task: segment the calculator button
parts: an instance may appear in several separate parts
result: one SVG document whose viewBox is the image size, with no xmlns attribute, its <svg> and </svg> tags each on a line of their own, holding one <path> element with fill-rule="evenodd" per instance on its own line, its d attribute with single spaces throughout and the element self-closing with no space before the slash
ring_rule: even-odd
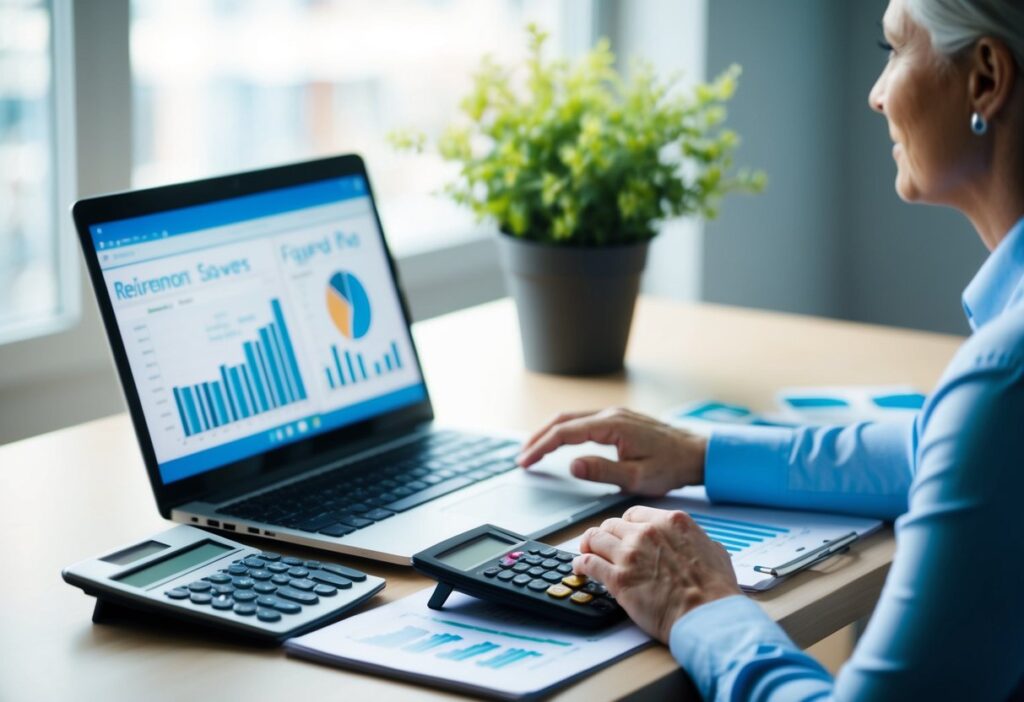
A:
<svg viewBox="0 0 1024 702">
<path fill-rule="evenodd" d="M 308 560 L 304 562 L 304 566 L 308 569 L 313 570 L 319 569 L 322 567 L 322 563 L 320 561 L 312 560 Z"/>
<path fill-rule="evenodd" d="M 258 608 L 256 611 L 257 618 L 261 621 L 270 623 L 278 621 L 281 619 L 281 614 L 275 610 L 262 608 Z"/>
<path fill-rule="evenodd" d="M 333 596 L 337 593 L 337 589 L 333 586 L 324 584 L 319 584 L 314 587 L 313 592 L 320 596 L 326 596 L 328 597 Z"/>
<path fill-rule="evenodd" d="M 190 599 L 194 604 L 201 605 L 209 604 L 212 598 L 210 594 L 205 592 L 194 592 L 190 595 Z"/>
<path fill-rule="evenodd" d="M 350 580 L 331 573 L 321 571 L 317 571 L 309 574 L 309 579 L 324 584 L 330 585 L 342 589 L 350 588 L 352 584 Z"/>
<path fill-rule="evenodd" d="M 565 563 L 569 563 L 575 558 L 575 554 L 560 551 L 556 554 L 555 558 L 559 561 Z"/>
<path fill-rule="evenodd" d="M 534 555 L 530 555 L 523 558 L 522 560 L 527 563 L 531 565 L 539 565 L 543 559 L 538 556 Z"/>
<path fill-rule="evenodd" d="M 172 599 L 178 600 L 185 599 L 189 597 L 189 593 L 186 589 L 178 587 L 167 591 L 166 590 L 165 594 Z"/>
<path fill-rule="evenodd" d="M 573 572 L 571 564 L 563 563 L 556 568 L 557 571 L 565 575 L 569 575 Z"/>
<path fill-rule="evenodd" d="M 236 590 L 232 596 L 236 602 L 250 602 L 257 599 L 258 595 L 254 592 L 250 590 Z"/>
<path fill-rule="evenodd" d="M 490 578 L 495 576 L 504 571 L 499 567 L 491 567 L 482 572 L 484 576 Z"/>
<path fill-rule="evenodd" d="M 539 566 L 534 566 L 536 567 L 531 568 L 528 572 L 531 576 L 538 577 L 544 574 L 546 571 L 545 569 Z"/>
<path fill-rule="evenodd" d="M 269 580 L 273 577 L 272 573 L 266 570 L 254 570 L 249 572 L 249 576 L 255 580 L 260 581 L 264 581 Z"/>
<path fill-rule="evenodd" d="M 258 558 L 251 557 L 243 560 L 244 565 L 254 569 L 262 569 L 267 565 L 266 562 Z"/>
<path fill-rule="evenodd" d="M 543 591 L 547 590 L 550 585 L 547 581 L 539 579 L 531 580 L 528 586 L 531 590 L 538 591 Z"/>
<path fill-rule="evenodd" d="M 541 577 L 545 580 L 551 583 L 560 583 L 563 578 L 562 574 L 555 571 L 549 571 L 544 573 Z"/>
<path fill-rule="evenodd" d="M 537 547 L 532 547 L 528 549 L 528 553 L 532 554 L 534 555 L 539 554 L 541 549 Z"/>
<path fill-rule="evenodd" d="M 572 588 L 580 588 L 588 582 L 588 577 L 581 575 L 570 575 L 562 579 L 562 583 Z"/>
<path fill-rule="evenodd" d="M 256 605 L 259 607 L 275 607 L 281 601 L 276 598 L 271 596 L 261 596 L 256 601 Z"/>
<path fill-rule="evenodd" d="M 227 584 L 222 585 L 215 585 L 212 591 L 218 595 L 227 595 L 232 593 L 235 589 L 233 585 Z"/>
<path fill-rule="evenodd" d="M 518 573 L 524 573 L 530 569 L 530 565 L 526 563 L 517 563 L 512 569 L 513 572 Z"/>
<path fill-rule="evenodd" d="M 571 596 L 570 601 L 576 604 L 587 604 L 593 600 L 593 596 L 585 592 L 577 591 Z"/>
<path fill-rule="evenodd" d="M 548 547 L 550 548 L 543 549 L 539 554 L 545 558 L 552 558 L 558 553 L 557 549 Z"/>
<path fill-rule="evenodd" d="M 277 587 L 276 585 L 266 582 L 257 582 L 254 586 L 254 591 L 260 594 L 270 594 L 276 591 Z"/>
<path fill-rule="evenodd" d="M 581 588 L 582 591 L 595 596 L 603 594 L 606 592 L 606 588 L 602 584 L 595 581 L 589 581 Z"/>
<path fill-rule="evenodd" d="M 223 610 L 233 609 L 234 601 L 231 597 L 220 595 L 211 599 L 211 604 L 214 609 Z"/>
<path fill-rule="evenodd" d="M 508 581 L 513 579 L 516 575 L 510 570 L 504 570 L 497 575 L 497 579 L 501 581 Z"/>
<path fill-rule="evenodd" d="M 559 562 L 553 559 L 548 558 L 548 559 L 543 560 L 540 566 L 546 569 L 551 569 L 556 568 L 559 564 Z"/>
<path fill-rule="evenodd" d="M 291 566 L 297 566 L 302 564 L 303 560 L 293 557 L 285 557 L 280 560 L 285 564 Z"/>
<path fill-rule="evenodd" d="M 344 577 L 356 582 L 361 582 L 366 580 L 366 574 L 354 569 L 335 564 L 324 564 L 321 569 Z"/>
<path fill-rule="evenodd" d="M 228 569 L 228 573 L 237 576 L 244 575 L 249 571 L 244 565 L 238 564 L 233 564 Z"/>
<path fill-rule="evenodd" d="M 282 563 L 270 563 L 267 567 L 268 571 L 275 574 L 285 573 L 289 568 L 288 566 Z"/>
<path fill-rule="evenodd" d="M 517 558 L 513 558 L 509 555 L 505 555 L 500 561 L 500 565 L 503 567 L 511 567 L 517 563 Z"/>
<path fill-rule="evenodd" d="M 569 588 L 560 584 L 554 584 L 547 588 L 546 593 L 551 597 L 558 599 L 563 599 L 572 594 L 573 591 Z"/>
<path fill-rule="evenodd" d="M 189 591 L 194 592 L 207 592 L 211 590 L 213 586 L 211 583 L 202 581 L 197 581 L 192 583 L 188 587 Z"/>
<path fill-rule="evenodd" d="M 263 560 L 269 562 L 279 561 L 281 558 L 280 554 L 273 552 L 262 552 L 259 557 Z"/>
<path fill-rule="evenodd" d="M 302 604 L 316 604 L 319 600 L 315 594 L 288 587 L 281 587 L 277 593 L 278 597 L 284 598 Z"/>
<path fill-rule="evenodd" d="M 292 576 L 294 578 L 302 578 L 306 577 L 309 573 L 308 569 L 301 567 L 293 567 L 288 571 L 288 575 Z"/>
<path fill-rule="evenodd" d="M 293 602 L 278 599 L 273 607 L 279 611 L 286 614 L 297 614 L 302 610 L 301 606 Z"/>
<path fill-rule="evenodd" d="M 252 616 L 256 611 L 256 606 L 251 603 L 244 603 L 240 602 L 235 604 L 234 608 L 234 612 L 242 616 Z"/>
<path fill-rule="evenodd" d="M 255 581 L 248 577 L 237 577 L 239 578 L 234 578 L 232 583 L 236 588 L 245 589 L 252 588 Z"/>
<path fill-rule="evenodd" d="M 531 581 L 531 576 L 524 574 L 518 574 L 512 581 L 513 584 L 519 586 L 523 586 L 527 584 Z"/>
<path fill-rule="evenodd" d="M 279 586 L 289 584 L 290 578 L 286 575 L 275 575 L 271 580 L 272 583 Z"/>
<path fill-rule="evenodd" d="M 292 587 L 300 590 L 307 591 L 312 590 L 315 584 L 312 580 L 304 579 L 293 579 L 288 583 Z"/>
<path fill-rule="evenodd" d="M 205 579 L 214 584 L 223 584 L 231 582 L 231 577 L 224 573 L 214 573 Z"/>
</svg>

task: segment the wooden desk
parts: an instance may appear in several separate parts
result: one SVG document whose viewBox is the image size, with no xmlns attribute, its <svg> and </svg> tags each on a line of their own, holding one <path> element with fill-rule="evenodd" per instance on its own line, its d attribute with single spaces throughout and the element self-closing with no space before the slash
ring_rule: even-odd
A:
<svg viewBox="0 0 1024 702">
<path fill-rule="evenodd" d="M 286 658 L 280 650 L 263 650 L 219 642 L 193 632 L 167 632 L 140 625 L 95 626 L 89 621 L 94 601 L 60 580 L 60 567 L 167 527 L 157 514 L 127 415 L 121 415 L 0 447 L 0 525 L 3 580 L 0 584 L 0 700 L 165 700 L 362 699 L 385 700 L 456 697 L 436 691 Z M 481 306 L 417 325 L 415 332 L 439 421 L 470 428 L 531 429 L 559 410 L 620 404 L 656 414 L 684 400 L 709 396 L 759 408 L 770 407 L 774 390 L 783 385 L 841 383 L 906 383 L 930 389 L 961 340 L 955 337 L 707 305 L 687 305 L 645 298 L 638 307 L 625 374 L 589 379 L 533 375 L 522 370 L 514 309 L 508 300 Z M 804 647 L 870 612 L 891 561 L 894 545 L 889 529 L 857 545 L 852 551 L 756 599 Z M 639 692 L 681 695 L 683 680 L 665 647 L 652 647 L 566 689 L 557 698 L 568 700 L 614 699 Z M 387 589 L 375 602 L 392 601 L 429 584 L 410 570 L 353 559 L 356 566 L 388 578 Z M 579 534 L 580 525 L 550 537 L 552 542 Z M 281 545 L 273 549 L 310 557 L 315 553 Z"/>
</svg>

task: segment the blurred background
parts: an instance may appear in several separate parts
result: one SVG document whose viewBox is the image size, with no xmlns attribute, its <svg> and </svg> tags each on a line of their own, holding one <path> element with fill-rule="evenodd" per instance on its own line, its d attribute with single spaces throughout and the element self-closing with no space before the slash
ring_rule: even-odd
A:
<svg viewBox="0 0 1024 702">
<path fill-rule="evenodd" d="M 451 119 L 482 54 L 512 63 L 525 55 L 524 25 L 535 20 L 552 34 L 552 53 L 572 58 L 606 35 L 623 62 L 630 56 L 645 56 L 665 74 L 681 71 L 684 85 L 712 77 L 735 61 L 745 68 L 729 121 L 743 138 L 738 161 L 767 170 L 770 188 L 758 197 L 736 196 L 725 202 L 719 221 L 669 221 L 656 241 L 644 287 L 655 294 L 953 333 L 967 333 L 958 296 L 986 254 L 966 220 L 949 211 L 902 204 L 893 192 L 894 171 L 885 120 L 868 109 L 866 96 L 886 57 L 876 44 L 885 0 L 772 0 L 326 0 L 0 0 L 0 444 L 123 410 L 91 291 L 86 284 L 67 207 L 80 196 L 148 186 L 354 150 L 366 157 L 387 233 L 417 320 L 504 296 L 491 229 L 432 194 L 451 172 L 436 157 L 397 155 L 384 139 L 391 128 L 412 126 L 434 134 Z"/>
</svg>

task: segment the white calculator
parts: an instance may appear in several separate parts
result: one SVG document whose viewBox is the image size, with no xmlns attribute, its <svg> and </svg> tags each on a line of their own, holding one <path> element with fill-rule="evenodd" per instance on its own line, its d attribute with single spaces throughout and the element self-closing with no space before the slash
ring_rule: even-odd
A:
<svg viewBox="0 0 1024 702">
<path fill-rule="evenodd" d="M 65 581 L 98 598 L 97 612 L 107 603 L 206 625 L 266 642 L 277 642 L 319 627 L 346 614 L 384 588 L 385 580 L 339 564 L 283 556 L 262 551 L 183 524 L 112 553 L 71 565 L 61 572 Z"/>
</svg>

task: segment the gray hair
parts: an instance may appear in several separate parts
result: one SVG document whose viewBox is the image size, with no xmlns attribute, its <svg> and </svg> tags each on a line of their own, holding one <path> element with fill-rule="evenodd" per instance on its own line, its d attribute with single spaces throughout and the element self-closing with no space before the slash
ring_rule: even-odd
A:
<svg viewBox="0 0 1024 702">
<path fill-rule="evenodd" d="M 1001 39 L 1014 54 L 1018 67 L 1024 68 L 1024 5 L 1018 0 L 906 0 L 906 8 L 911 17 L 929 32 L 934 48 L 941 54 L 950 56 L 969 46 L 982 37 L 987 36 Z"/>
</svg>

